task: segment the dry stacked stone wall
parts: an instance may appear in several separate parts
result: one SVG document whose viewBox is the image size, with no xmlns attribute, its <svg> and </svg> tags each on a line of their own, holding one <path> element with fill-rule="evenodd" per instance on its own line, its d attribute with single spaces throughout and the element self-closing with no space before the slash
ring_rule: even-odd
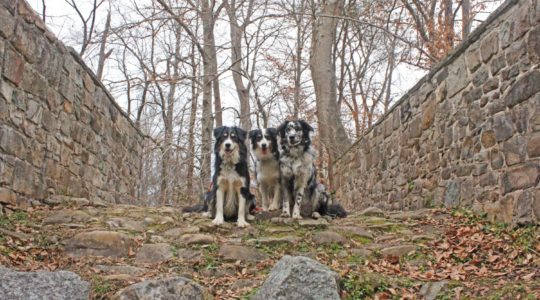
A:
<svg viewBox="0 0 540 300">
<path fill-rule="evenodd" d="M 448 207 L 462 206 L 486 213 L 491 220 L 512 223 L 539 222 L 540 215 L 540 0 L 512 0 L 506 2 L 459 47 L 437 66 L 410 91 L 368 132 L 347 151 L 336 163 L 334 175 L 338 198 L 356 209 L 374 206 L 392 210 L 411 209 L 444 205 Z"/>
<path fill-rule="evenodd" d="M 0 0 L 0 201 L 4 206 L 27 205 L 35 200 L 52 199 L 52 194 L 86 198 L 90 200 L 98 199 L 107 202 L 131 202 L 136 196 L 142 146 L 145 138 L 133 125 L 101 84 L 73 50 L 67 48 L 52 35 L 24 0 Z"/>
</svg>

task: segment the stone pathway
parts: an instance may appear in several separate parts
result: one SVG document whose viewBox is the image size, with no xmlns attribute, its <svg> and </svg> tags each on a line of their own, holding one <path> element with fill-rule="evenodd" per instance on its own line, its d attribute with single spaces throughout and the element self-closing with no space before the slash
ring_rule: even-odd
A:
<svg viewBox="0 0 540 300">
<path fill-rule="evenodd" d="M 132 293 L 143 293 L 148 280 L 164 280 L 175 289 L 181 289 L 185 278 L 192 280 L 218 298 L 248 298 L 259 289 L 277 260 L 286 255 L 305 256 L 316 260 L 330 267 L 341 276 L 341 296 L 348 299 L 371 298 L 382 293 L 388 296 L 409 293 L 417 298 L 441 295 L 452 298 L 458 294 L 463 294 L 465 288 L 472 288 L 471 292 L 489 296 L 496 291 L 486 289 L 493 283 L 472 278 L 466 280 L 476 280 L 472 286 L 465 280 L 439 280 L 436 274 L 426 278 L 421 271 L 430 269 L 439 258 L 432 248 L 442 241 L 448 223 L 456 224 L 456 217 L 443 210 L 425 210 L 413 212 L 384 212 L 374 208 L 336 220 L 304 220 L 292 222 L 270 214 L 261 214 L 248 228 L 240 229 L 230 222 L 221 227 L 212 226 L 210 220 L 198 214 L 182 214 L 176 207 L 144 208 L 125 205 L 109 206 L 84 200 L 68 201 L 63 201 L 0 217 L 0 264 L 19 271 L 42 270 L 65 270 L 74 272 L 90 283 L 91 297 L 95 299 L 111 297 L 123 289 Z M 540 272 L 528 277 L 527 289 L 521 289 L 525 296 L 540 291 Z M 534 250 L 529 252 L 529 265 L 540 266 L 538 253 Z M 506 284 L 500 288 L 512 291 L 522 288 L 522 282 L 509 288 Z M 533 238 L 539 238 L 537 228 L 528 233 Z M 419 270 L 418 277 L 411 270 Z"/>
</svg>

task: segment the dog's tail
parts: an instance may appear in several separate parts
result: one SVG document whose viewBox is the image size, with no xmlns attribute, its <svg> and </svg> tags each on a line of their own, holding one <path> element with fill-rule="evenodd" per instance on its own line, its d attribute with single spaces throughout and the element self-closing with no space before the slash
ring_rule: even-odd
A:
<svg viewBox="0 0 540 300">
<path fill-rule="evenodd" d="M 208 206 L 206 202 L 202 203 L 196 204 L 195 205 L 187 207 L 182 208 L 182 212 L 187 213 L 198 213 L 207 212 L 208 210 Z"/>
<path fill-rule="evenodd" d="M 327 215 L 332 217 L 333 218 L 343 218 L 347 217 L 348 214 L 346 210 L 340 204 L 336 203 L 327 206 L 326 211 L 323 215 Z"/>
</svg>

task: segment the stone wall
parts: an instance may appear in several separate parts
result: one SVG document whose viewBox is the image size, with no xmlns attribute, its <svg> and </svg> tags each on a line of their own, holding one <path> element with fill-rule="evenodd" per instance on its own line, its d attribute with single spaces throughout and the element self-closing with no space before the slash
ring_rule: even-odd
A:
<svg viewBox="0 0 540 300">
<path fill-rule="evenodd" d="M 136 197 L 142 144 L 145 138 L 133 125 L 103 86 L 73 50 L 67 48 L 52 35 L 24 0 L 0 0 L 0 203 L 23 206 L 34 200 L 51 199 L 53 194 L 87 198 L 91 200 L 98 199 L 108 202 L 131 202 Z"/>
<path fill-rule="evenodd" d="M 462 206 L 485 212 L 491 220 L 512 223 L 540 221 L 540 0 L 505 1 L 505 3 L 461 45 L 429 73 L 336 162 L 334 174 L 338 198 L 357 209 L 373 206 L 389 209 L 411 209 L 444 205 L 448 207 Z"/>
</svg>

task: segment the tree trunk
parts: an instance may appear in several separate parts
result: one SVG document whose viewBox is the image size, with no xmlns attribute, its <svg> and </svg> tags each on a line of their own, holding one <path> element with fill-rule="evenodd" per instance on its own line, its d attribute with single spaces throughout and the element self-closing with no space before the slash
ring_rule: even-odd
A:
<svg viewBox="0 0 540 300">
<path fill-rule="evenodd" d="M 193 190 L 194 184 L 195 154 L 195 138 L 194 134 L 197 115 L 198 97 L 198 91 L 196 82 L 192 79 L 191 86 L 191 105 L 189 121 L 188 136 L 188 157 L 187 184 L 187 193 L 192 196 L 195 195 Z M 193 55 L 191 56 L 192 74 L 193 78 L 196 78 L 198 74 L 198 71 L 194 53 L 196 50 L 194 45 L 192 45 L 192 51 Z"/>
<path fill-rule="evenodd" d="M 471 28 L 471 13 L 470 0 L 462 0 L 462 39 L 465 40 L 468 36 L 470 34 Z"/>
<path fill-rule="evenodd" d="M 231 68 L 233 80 L 235 85 L 240 105 L 240 127 L 248 131 L 251 130 L 252 124 L 251 125 L 250 110 L 249 91 L 243 83 L 243 77 L 241 48 L 243 32 L 244 28 L 238 24 L 238 21 L 236 15 L 235 0 L 232 0 L 231 4 L 229 5 L 228 1 L 224 1 L 229 19 L 231 42 Z"/>
<path fill-rule="evenodd" d="M 106 46 L 110 30 L 111 24 L 111 12 L 109 11 L 107 16 L 104 30 L 102 35 L 99 55 L 97 71 L 96 77 L 97 75 L 98 80 L 101 80 L 102 78 L 104 68 L 105 60 L 109 57 L 112 52 L 112 49 L 105 53 L 106 49 Z"/>
<path fill-rule="evenodd" d="M 315 90 L 317 113 L 319 127 L 320 139 L 327 151 L 329 156 L 329 169 L 332 169 L 330 164 L 341 154 L 348 149 L 351 143 L 346 133 L 340 117 L 340 112 L 337 106 L 336 81 L 335 66 L 332 59 L 332 49 L 334 42 L 337 24 L 337 18 L 323 17 L 319 16 L 314 24 L 313 37 L 311 48 L 310 66 Z M 322 0 L 321 14 L 325 15 L 340 16 L 343 4 L 343 0 Z"/>
</svg>

